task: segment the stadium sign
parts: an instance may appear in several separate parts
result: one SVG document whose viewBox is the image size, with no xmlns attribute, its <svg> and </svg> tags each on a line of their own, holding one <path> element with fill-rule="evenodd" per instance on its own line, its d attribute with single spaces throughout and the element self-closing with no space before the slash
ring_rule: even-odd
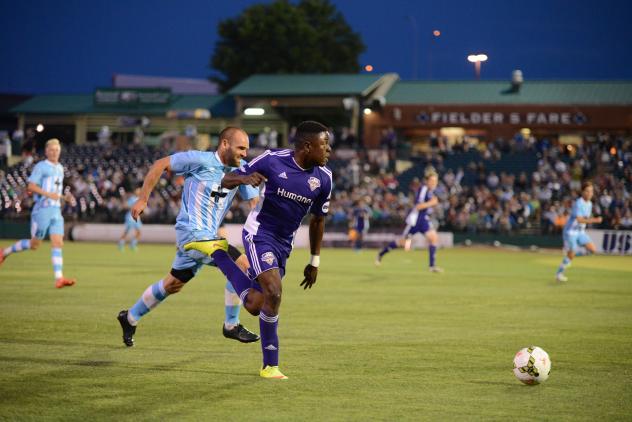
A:
<svg viewBox="0 0 632 422">
<path fill-rule="evenodd" d="M 582 125 L 587 123 L 588 119 L 583 113 L 559 112 L 497 112 L 491 111 L 477 112 L 434 111 L 430 112 L 422 111 L 415 116 L 415 120 L 423 124 L 460 125 L 501 125 L 505 124 L 516 125 L 559 125 L 563 126 L 570 125 Z"/>
<path fill-rule="evenodd" d="M 171 90 L 166 88 L 98 88 L 94 94 L 94 104 L 98 106 L 106 106 L 125 107 L 136 106 L 159 105 L 168 105 L 171 101 Z"/>
<path fill-rule="evenodd" d="M 587 233 L 595 244 L 598 253 L 618 255 L 632 255 L 632 231 L 608 230 L 587 230 Z"/>
</svg>

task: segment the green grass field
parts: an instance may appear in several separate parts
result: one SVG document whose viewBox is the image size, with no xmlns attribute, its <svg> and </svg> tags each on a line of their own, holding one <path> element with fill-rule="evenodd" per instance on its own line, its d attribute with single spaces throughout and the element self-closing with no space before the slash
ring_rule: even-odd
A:
<svg viewBox="0 0 632 422">
<path fill-rule="evenodd" d="M 296 250 L 289 263 L 280 315 L 281 369 L 291 378 L 287 381 L 268 381 L 258 377 L 261 355 L 259 343 L 245 345 L 222 338 L 224 280 L 218 270 L 206 268 L 179 294 L 171 297 L 144 318 L 137 331 L 135 348 L 124 348 L 115 314 L 131 306 L 147 286 L 162 277 L 170 267 L 174 247 L 143 245 L 138 253 L 119 253 L 113 244 L 68 243 L 64 251 L 65 274 L 79 279 L 75 288 L 54 289 L 48 243 L 37 251 L 12 255 L 0 269 L 0 358 L 3 364 L 0 385 L 0 419 L 100 420 L 104 419 L 245 421 L 314 420 L 528 420 L 629 420 L 632 416 L 632 258 L 598 256 L 577 258 L 567 273 L 571 281 L 562 286 L 551 282 L 561 254 L 524 252 L 471 248 L 440 251 L 438 263 L 447 270 L 443 275 L 426 272 L 427 252 L 392 252 L 379 269 L 373 266 L 374 251 L 327 250 L 322 253 L 322 266 L 317 285 L 309 292 L 298 287 L 308 251 Z M 533 344 L 546 349 L 553 363 L 550 379 L 540 386 L 524 386 L 512 376 L 512 357 L 518 349 Z M 242 310 L 242 323 L 258 332 L 258 320 Z"/>
</svg>

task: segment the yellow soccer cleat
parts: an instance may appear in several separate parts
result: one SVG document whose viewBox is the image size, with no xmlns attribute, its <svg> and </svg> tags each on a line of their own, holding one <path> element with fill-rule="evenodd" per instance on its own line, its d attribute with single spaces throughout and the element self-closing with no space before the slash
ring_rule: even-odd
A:
<svg viewBox="0 0 632 422">
<path fill-rule="evenodd" d="M 212 240 L 196 241 L 188 243 L 184 245 L 184 250 L 187 251 L 191 250 L 195 250 L 209 256 L 215 252 L 221 250 L 228 251 L 228 243 L 226 239 L 214 239 Z"/>
<path fill-rule="evenodd" d="M 260 376 L 264 378 L 271 379 L 276 379 L 285 380 L 289 378 L 282 373 L 281 373 L 278 366 L 265 366 L 260 372 Z"/>
</svg>

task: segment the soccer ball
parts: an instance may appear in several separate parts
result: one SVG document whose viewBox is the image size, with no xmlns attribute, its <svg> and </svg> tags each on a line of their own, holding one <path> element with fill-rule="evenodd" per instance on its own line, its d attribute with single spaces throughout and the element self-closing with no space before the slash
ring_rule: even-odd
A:
<svg viewBox="0 0 632 422">
<path fill-rule="evenodd" d="M 551 368 L 551 363 L 548 353 L 539 347 L 531 346 L 522 349 L 517 352 L 513 361 L 514 366 L 513 371 L 516 377 L 522 382 L 529 385 L 539 384 L 547 380 L 549 376 Z"/>
</svg>

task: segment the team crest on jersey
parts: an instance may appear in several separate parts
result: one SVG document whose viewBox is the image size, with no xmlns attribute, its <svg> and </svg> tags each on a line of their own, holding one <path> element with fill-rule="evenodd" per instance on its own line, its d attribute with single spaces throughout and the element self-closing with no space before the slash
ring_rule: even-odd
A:
<svg viewBox="0 0 632 422">
<path fill-rule="evenodd" d="M 315 177 L 310 177 L 308 180 L 309 188 L 310 186 L 311 191 L 313 191 L 321 186 L 320 184 L 320 180 Z"/>
<path fill-rule="evenodd" d="M 261 260 L 269 265 L 272 265 L 275 259 L 275 257 L 273 253 L 271 252 L 267 252 L 261 255 Z"/>
</svg>

